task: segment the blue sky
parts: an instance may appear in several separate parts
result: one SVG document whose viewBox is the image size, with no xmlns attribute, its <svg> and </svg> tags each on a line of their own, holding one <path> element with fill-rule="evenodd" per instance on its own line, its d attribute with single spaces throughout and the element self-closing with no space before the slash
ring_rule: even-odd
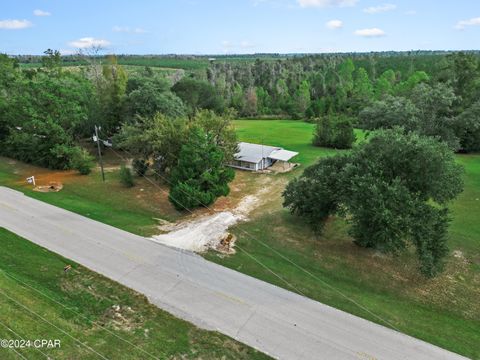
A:
<svg viewBox="0 0 480 360">
<path fill-rule="evenodd" d="M 269 52 L 289 53 L 296 52 L 330 52 L 435 49 L 480 49 L 480 0 L 389 0 L 385 1 L 365 0 L 131 0 L 2 0 L 0 4 L 0 52 L 11 54 L 40 54 L 47 48 L 57 49 L 67 54 L 94 44 L 104 47 L 106 52 L 140 54 L 213 54 Z"/>
</svg>

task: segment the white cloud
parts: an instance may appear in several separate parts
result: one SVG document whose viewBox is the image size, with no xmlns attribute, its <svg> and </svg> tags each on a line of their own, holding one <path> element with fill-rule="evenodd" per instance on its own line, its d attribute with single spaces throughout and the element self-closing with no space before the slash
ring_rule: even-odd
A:
<svg viewBox="0 0 480 360">
<path fill-rule="evenodd" d="M 344 7 L 355 6 L 358 1 L 359 0 L 297 0 L 298 4 L 302 7 L 304 8 L 311 7 L 320 7 L 318 8 L 327 7 Z"/>
<path fill-rule="evenodd" d="M 69 45 L 73 47 L 81 49 L 85 49 L 94 47 L 98 47 L 102 48 L 106 47 L 111 44 L 110 43 L 109 41 L 102 39 L 96 39 L 92 37 L 86 37 L 73 41 L 69 42 Z"/>
<path fill-rule="evenodd" d="M 395 10 L 397 7 L 396 5 L 392 4 L 384 4 L 382 5 L 369 7 L 362 10 L 366 13 L 373 14 L 391 11 Z"/>
<path fill-rule="evenodd" d="M 384 36 L 386 35 L 384 31 L 382 29 L 376 28 L 369 28 L 365 29 L 360 29 L 355 31 L 354 34 L 358 36 L 367 37 L 379 37 Z"/>
<path fill-rule="evenodd" d="M 33 14 L 36 16 L 41 16 L 39 17 L 47 16 L 51 16 L 51 13 L 49 12 L 38 9 L 37 9 L 33 11 Z"/>
<path fill-rule="evenodd" d="M 242 42 L 241 40 L 240 47 L 243 49 L 250 49 L 256 47 L 254 46 L 256 45 L 251 42 L 247 40 L 243 40 Z"/>
<path fill-rule="evenodd" d="M 463 30 L 468 26 L 480 26 L 480 17 L 476 17 L 478 18 L 473 18 L 459 21 L 455 26 L 455 29 L 462 30 Z"/>
<path fill-rule="evenodd" d="M 26 20 L 7 19 L 5 20 L 0 20 L 0 29 L 13 30 L 22 29 L 30 27 L 33 25 L 30 21 Z"/>
<path fill-rule="evenodd" d="M 112 29 L 112 31 L 117 32 L 132 33 L 139 34 L 148 32 L 145 29 L 137 27 L 137 28 L 126 27 L 118 26 L 114 26 Z"/>
<path fill-rule="evenodd" d="M 334 19 L 336 20 L 331 20 L 327 22 L 326 22 L 325 26 L 329 29 L 333 30 L 342 28 L 343 26 L 343 22 L 340 20 Z"/>
</svg>

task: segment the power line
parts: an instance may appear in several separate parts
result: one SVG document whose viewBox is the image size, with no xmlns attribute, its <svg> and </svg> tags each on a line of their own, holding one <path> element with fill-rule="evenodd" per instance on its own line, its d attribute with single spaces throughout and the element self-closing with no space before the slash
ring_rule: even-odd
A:
<svg viewBox="0 0 480 360">
<path fill-rule="evenodd" d="M 1 294 L 16 304 L 42 320 L 48 324 L 61 332 L 75 341 L 100 357 L 105 360 L 110 360 L 104 356 L 91 347 L 81 341 L 77 338 L 66 331 L 60 328 L 46 319 L 42 316 L 32 310 L 27 306 L 18 301 L 10 296 L 4 292 L 0 290 L 0 294 Z"/>
<path fill-rule="evenodd" d="M 157 187 L 164 193 L 167 195 L 169 195 L 172 199 L 179 204 L 187 211 L 191 214 L 193 215 L 193 212 L 181 203 L 171 196 L 169 194 L 168 192 L 163 189 L 157 184 L 152 180 L 146 176 L 142 174 L 143 177 L 152 184 Z M 294 289 L 294 290 L 299 291 L 298 289 L 297 289 L 286 280 L 282 277 L 274 272 L 274 271 L 270 269 L 265 265 L 262 265 L 266 268 L 271 272 L 275 274 L 275 276 L 282 280 L 283 282 Z M 250 254 L 245 250 L 243 250 L 244 252 L 249 254 L 250 257 L 254 259 L 258 262 L 260 263 L 260 261 L 256 259 L 255 258 L 252 254 Z M 127 160 L 119 154 L 114 150 L 112 149 L 113 152 L 122 159 Z M 212 210 L 207 207 L 211 212 Z"/>
<path fill-rule="evenodd" d="M 325 285 L 339 294 L 344 298 L 352 303 L 378 320 L 386 324 L 397 331 L 401 332 L 398 328 L 389 321 L 384 319 L 350 297 L 340 290 L 329 284 L 301 266 L 271 247 L 263 241 L 256 238 L 245 230 L 238 228 L 238 230 L 253 240 L 261 244 L 272 251 L 291 264 L 309 276 Z M 290 287 L 304 296 L 307 297 L 306 295 L 273 270 L 245 250 L 240 248 L 236 243 L 236 247 L 247 254 L 251 258 L 277 277 Z M 166 191 L 144 174 L 141 175 L 155 186 L 159 188 L 162 192 L 168 194 Z M 170 185 L 173 183 L 163 176 L 153 169 L 152 170 L 154 174 L 155 174 Z M 201 202 L 198 203 L 211 212 L 218 213 L 218 211 Z M 191 214 L 193 214 L 193 212 L 182 204 L 172 197 L 172 199 L 180 205 Z M 119 157 L 125 161 L 126 159 L 112 148 L 110 149 Z M 191 198 L 193 196 L 180 188 L 183 193 Z M 129 151 L 124 150 L 129 156 L 134 157 Z"/>
<path fill-rule="evenodd" d="M 1 325 L 16 336 L 22 340 L 26 340 L 25 339 L 12 329 L 8 326 L 2 322 L 0 320 L 0 325 Z M 50 356 L 45 353 L 38 348 L 36 347 L 34 347 L 34 349 L 42 354 L 48 359 L 52 359 L 54 358 Z"/>
<path fill-rule="evenodd" d="M 55 303 L 87 320 L 102 328 L 119 339 L 125 342 L 153 358 L 159 360 L 159 358 L 141 348 L 128 340 L 123 338 L 103 325 L 95 321 L 90 320 L 88 317 L 75 310 L 72 308 L 65 305 L 49 296 L 32 286 L 28 284 L 8 273 L 0 269 L 0 271 L 4 276 L 9 277 L 36 292 Z"/>
</svg>

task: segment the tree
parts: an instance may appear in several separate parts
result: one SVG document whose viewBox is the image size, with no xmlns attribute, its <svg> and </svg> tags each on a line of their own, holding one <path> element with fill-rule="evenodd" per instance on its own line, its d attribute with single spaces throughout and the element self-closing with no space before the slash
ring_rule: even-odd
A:
<svg viewBox="0 0 480 360">
<path fill-rule="evenodd" d="M 231 102 L 231 106 L 239 112 L 243 110 L 245 105 L 245 99 L 243 90 L 241 85 L 237 83 L 234 84 L 232 93 Z"/>
<path fill-rule="evenodd" d="M 354 108 L 358 110 L 363 104 L 368 104 L 373 97 L 373 87 L 368 75 L 367 71 L 363 68 L 358 68 L 355 73 L 353 91 L 352 91 Z"/>
<path fill-rule="evenodd" d="M 448 224 L 448 212 L 447 203 L 455 198 L 462 190 L 462 167 L 456 164 L 453 154 L 445 144 L 429 137 L 424 137 L 414 133 L 405 133 L 400 129 L 378 131 L 368 142 L 357 147 L 349 154 L 325 158 L 306 170 L 302 176 L 290 182 L 284 193 L 284 205 L 293 213 L 306 218 L 316 228 L 320 230 L 327 216 L 336 214 L 347 219 L 351 225 L 350 232 L 356 244 L 363 247 L 370 247 L 388 253 L 397 253 L 406 249 L 409 243 L 415 245 L 421 265 L 420 269 L 426 276 L 432 276 L 441 271 L 446 250 L 446 232 Z"/>
<path fill-rule="evenodd" d="M 102 129 L 109 135 L 114 134 L 122 124 L 124 117 L 124 103 L 128 78 L 127 74 L 123 67 L 119 65 L 115 56 L 112 55 L 107 57 L 107 63 L 103 65 L 101 77 L 94 79 L 97 94 L 95 95 L 98 102 L 98 108 L 95 113 L 97 114 L 96 123 L 102 125 Z"/>
<path fill-rule="evenodd" d="M 212 137 L 212 141 L 221 149 L 224 155 L 224 164 L 229 163 L 234 159 L 234 155 L 238 152 L 238 140 L 236 131 L 233 124 L 233 121 L 236 117 L 236 113 L 230 110 L 225 112 L 223 115 L 218 115 L 210 110 L 203 110 L 198 112 L 193 120 L 193 125 L 201 128 Z"/>
<path fill-rule="evenodd" d="M 263 115 L 270 114 L 272 113 L 271 106 L 271 98 L 268 92 L 262 87 L 257 87 L 256 90 L 257 104 L 258 112 Z"/>
<path fill-rule="evenodd" d="M 62 62 L 61 57 L 61 53 L 57 50 L 48 49 L 44 52 L 45 56 L 42 57 L 42 67 L 43 67 L 50 70 L 55 70 L 59 71 L 61 68 L 61 64 Z"/>
<path fill-rule="evenodd" d="M 188 136 L 189 141 L 182 146 L 179 157 L 177 166 L 173 169 L 171 176 L 171 187 L 169 199 L 178 210 L 190 209 L 204 205 L 210 205 L 220 196 L 224 196 L 228 195 L 229 191 L 228 183 L 233 180 L 235 172 L 232 169 L 224 165 L 224 154 L 215 142 L 212 135 L 207 133 L 199 127 L 195 126 L 190 128 Z"/>
<path fill-rule="evenodd" d="M 429 75 L 423 71 L 417 71 L 410 75 L 407 80 L 399 83 L 394 87 L 394 93 L 397 95 L 408 96 L 415 87 L 420 84 L 426 82 L 430 79 Z"/>
<path fill-rule="evenodd" d="M 128 188 L 132 188 L 135 184 L 132 173 L 131 169 L 126 167 L 127 166 L 123 165 L 120 168 L 119 175 L 121 184 Z"/>
<path fill-rule="evenodd" d="M 410 100 L 403 97 L 396 97 L 387 95 L 381 100 L 376 101 L 363 109 L 359 114 L 359 120 L 361 125 L 364 129 L 373 130 L 381 128 L 386 129 L 401 126 L 408 130 L 414 130 L 418 128 L 418 120 L 417 118 L 418 110 Z"/>
<path fill-rule="evenodd" d="M 306 168 L 302 176 L 296 178 L 289 182 L 283 194 L 284 200 L 284 206 L 288 208 L 291 212 L 304 218 L 312 227 L 315 231 L 320 232 L 323 228 L 328 217 L 338 211 L 340 202 L 338 197 L 342 189 L 342 183 L 338 177 L 332 175 L 342 171 L 350 158 L 342 155 L 330 156 L 323 159 L 316 165 Z"/>
<path fill-rule="evenodd" d="M 374 89 L 375 97 L 377 99 L 381 99 L 388 95 L 389 95 L 393 94 L 394 85 L 396 80 L 396 78 L 395 74 L 393 70 L 390 69 L 386 71 L 377 79 Z"/>
<path fill-rule="evenodd" d="M 83 126 L 88 122 L 91 107 L 92 91 L 91 84 L 79 73 L 55 71 L 54 66 L 59 66 L 58 62 L 51 62 L 48 71 L 41 70 L 27 73 L 17 71 L 12 64 L 1 62 L 0 63 L 0 130 L 1 152 L 5 155 L 33 164 L 56 169 L 71 169 L 73 159 L 80 151 L 75 145 L 74 141 L 82 135 Z M 8 85 L 2 81 L 8 81 Z"/>
<path fill-rule="evenodd" d="M 193 79 L 194 78 L 183 78 L 172 87 L 172 91 L 185 102 L 184 103 L 189 106 L 191 113 L 194 114 L 199 109 L 208 109 L 219 113 L 223 112 L 224 108 L 223 100 L 212 85 L 207 82 Z"/>
<path fill-rule="evenodd" d="M 480 96 L 480 62 L 478 61 L 478 57 L 473 54 L 467 54 L 463 52 L 453 54 L 449 55 L 449 70 L 450 74 L 449 79 L 453 86 L 455 94 L 457 98 L 455 103 L 457 110 L 461 111 L 471 106 Z"/>
<path fill-rule="evenodd" d="M 458 116 L 455 121 L 455 131 L 459 139 L 460 143 L 460 147 L 462 151 L 469 152 L 480 151 L 480 101 L 478 101 L 471 106 L 471 107 L 467 109 Z"/>
<path fill-rule="evenodd" d="M 456 97 L 452 88 L 446 84 L 438 83 L 431 86 L 422 82 L 414 88 L 410 95 L 410 99 L 417 109 L 418 125 L 418 129 L 419 133 L 429 136 L 435 136 L 446 142 L 450 146 L 452 150 L 458 150 L 459 146 L 459 140 L 455 133 L 455 122 L 453 110 L 453 105 Z"/>
<path fill-rule="evenodd" d="M 460 146 L 457 134 L 459 130 L 453 112 L 453 104 L 456 98 L 451 87 L 442 83 L 437 83 L 432 86 L 424 83 L 419 83 L 410 93 L 408 98 L 400 97 L 387 96 L 382 100 L 374 102 L 362 110 L 359 114 L 360 122 L 364 128 L 371 130 L 382 128 L 392 128 L 399 125 L 409 131 L 416 131 L 422 135 L 431 136 L 446 142 L 452 150 L 458 150 Z"/>
<path fill-rule="evenodd" d="M 152 117 L 158 112 L 170 117 L 184 117 L 187 112 L 185 107 L 181 99 L 167 89 L 166 91 L 161 91 L 155 83 L 151 82 L 147 82 L 129 93 L 126 99 L 126 106 L 128 114 L 128 118 L 131 119 L 138 115 L 144 117 Z"/>
<path fill-rule="evenodd" d="M 242 113 L 247 116 L 253 116 L 257 114 L 258 101 L 257 94 L 254 87 L 247 89 L 245 96 L 244 107 Z"/>
<path fill-rule="evenodd" d="M 317 122 L 314 134 L 313 143 L 316 146 L 320 146 L 341 149 L 350 149 L 355 141 L 355 136 L 351 119 L 343 115 L 338 116 L 329 114 L 320 118 Z"/>
<path fill-rule="evenodd" d="M 310 86 L 309 81 L 303 80 L 294 95 L 294 117 L 301 118 L 305 117 L 305 112 L 309 107 L 311 103 L 310 90 Z"/>
<path fill-rule="evenodd" d="M 94 165 L 94 159 L 86 149 L 76 147 L 73 153 L 70 162 L 70 168 L 75 169 L 82 175 L 89 175 Z"/>
<path fill-rule="evenodd" d="M 153 159 L 153 165 L 157 172 L 168 174 L 177 163 L 179 154 L 183 144 L 187 141 L 188 121 L 183 118 L 170 118 L 157 112 L 157 114 L 151 118 L 137 118 L 135 123 L 123 125 L 118 135 L 115 136 L 114 142 L 118 148 L 125 149 L 138 158 L 146 160 Z"/>
</svg>

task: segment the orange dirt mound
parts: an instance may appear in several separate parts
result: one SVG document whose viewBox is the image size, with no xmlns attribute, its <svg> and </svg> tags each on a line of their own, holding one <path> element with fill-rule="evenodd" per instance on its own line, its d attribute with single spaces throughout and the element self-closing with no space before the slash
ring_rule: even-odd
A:
<svg viewBox="0 0 480 360">
<path fill-rule="evenodd" d="M 33 190 L 35 191 L 42 192 L 56 192 L 60 191 L 63 187 L 63 184 L 59 182 L 55 182 L 51 181 L 48 185 L 40 185 L 36 186 Z"/>
</svg>

